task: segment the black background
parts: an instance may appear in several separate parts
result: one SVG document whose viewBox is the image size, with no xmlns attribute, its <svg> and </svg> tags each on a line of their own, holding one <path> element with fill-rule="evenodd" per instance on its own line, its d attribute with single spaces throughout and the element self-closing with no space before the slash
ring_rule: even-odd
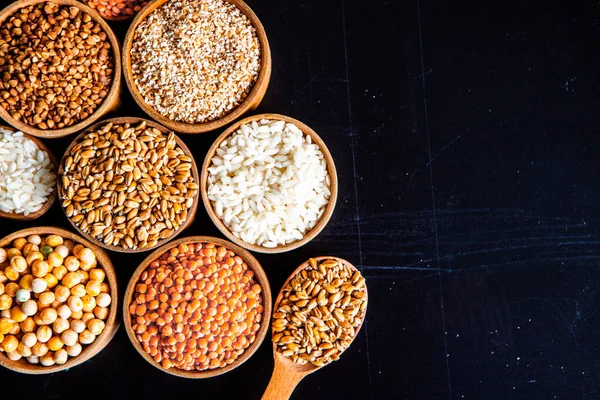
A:
<svg viewBox="0 0 600 400">
<path fill-rule="evenodd" d="M 286 114 L 305 122 L 323 137 L 335 159 L 340 185 L 338 204 L 329 226 L 306 247 L 281 255 L 256 255 L 269 276 L 274 296 L 289 273 L 309 256 L 328 254 L 343 257 L 360 267 L 367 278 L 370 298 L 367 323 L 341 360 L 304 379 L 292 397 L 300 399 L 600 399 L 599 314 L 600 186 L 596 182 L 598 144 L 600 7 L 597 1 L 557 1 L 323 0 L 248 1 L 265 26 L 273 55 L 273 74 L 265 99 L 256 111 Z M 69 371 L 45 376 L 26 376 L 1 369 L 1 399 L 96 398 L 168 399 L 186 396 L 207 399 L 259 399 L 270 378 L 273 362 L 268 339 L 248 362 L 224 376 L 201 381 L 174 378 L 152 367 L 137 354 L 122 327 L 107 348 L 88 362 Z M 45 217 L 30 223 L 0 221 L 0 236 L 30 226 L 49 225 L 70 226 L 57 204 Z M 130 276 L 145 255 L 128 256 L 112 253 L 122 294 Z M 200 164 L 218 132 L 183 137 Z M 195 223 L 184 233 L 221 236 L 200 206 Z M 108 116 L 144 116 L 125 91 L 122 109 Z M 71 138 L 46 141 L 60 158 Z M 129 24 L 112 23 L 121 40 Z"/>
</svg>

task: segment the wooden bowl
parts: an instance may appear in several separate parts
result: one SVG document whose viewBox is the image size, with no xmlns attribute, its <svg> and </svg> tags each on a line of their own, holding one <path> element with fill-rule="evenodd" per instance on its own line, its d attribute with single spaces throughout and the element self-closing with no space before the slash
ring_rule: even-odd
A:
<svg viewBox="0 0 600 400">
<path fill-rule="evenodd" d="M 194 379 L 200 379 L 214 377 L 228 372 L 238 367 L 250 358 L 255 352 L 264 340 L 269 329 L 272 309 L 272 302 L 271 291 L 268 279 L 263 269 L 259 263 L 249 252 L 234 244 L 219 238 L 204 236 L 193 236 L 179 239 L 164 245 L 149 255 L 134 272 L 126 289 L 123 305 L 123 320 L 128 337 L 140 355 L 150 364 L 162 371 L 180 377 Z M 143 271 L 154 261 L 171 249 L 183 243 L 198 243 L 198 242 L 215 244 L 227 248 L 242 258 L 254 273 L 257 280 L 262 289 L 263 305 L 263 311 L 261 325 L 256 335 L 255 341 L 231 364 L 219 369 L 200 371 L 187 371 L 174 368 L 165 369 L 148 354 L 144 350 L 133 330 L 132 318 L 129 312 L 129 307 L 133 299 L 135 288 Z"/>
<path fill-rule="evenodd" d="M 26 124 L 20 121 L 15 120 L 4 108 L 0 107 L 0 117 L 19 130 L 34 136 L 44 138 L 57 138 L 69 135 L 83 129 L 107 113 L 116 109 L 120 104 L 121 76 L 121 66 L 119 42 L 114 33 L 110 27 L 95 10 L 76 0 L 52 0 L 53 3 L 63 6 L 73 6 L 90 15 L 95 22 L 99 23 L 103 30 L 106 34 L 111 46 L 113 54 L 114 72 L 113 80 L 108 93 L 102 104 L 87 118 L 67 127 L 61 129 L 45 130 Z M 15 1 L 0 12 L 0 23 L 2 23 L 8 18 L 21 8 L 45 2 L 48 0 L 20 0 Z"/>
<path fill-rule="evenodd" d="M 218 137 L 208 151 L 201 170 L 201 181 L 200 190 L 202 197 L 203 203 L 209 216 L 216 226 L 227 238 L 240 246 L 259 253 L 280 253 L 289 251 L 300 247 L 311 241 L 325 228 L 333 213 L 337 199 L 338 189 L 338 183 L 335 165 L 332 157 L 327 147 L 321 138 L 309 127 L 303 123 L 295 119 L 283 115 L 275 114 L 258 114 L 241 120 L 232 125 Z M 211 161 L 222 141 L 237 131 L 241 125 L 262 119 L 275 120 L 281 120 L 295 125 L 306 135 L 310 136 L 313 143 L 317 144 L 324 155 L 326 161 L 328 173 L 330 177 L 330 187 L 331 195 L 329 201 L 323 214 L 313 229 L 307 232 L 305 236 L 301 239 L 291 243 L 273 248 L 269 248 L 253 244 L 248 243 L 234 235 L 224 223 L 217 215 L 208 197 L 208 169 L 211 165 Z"/>
<path fill-rule="evenodd" d="M 274 370 L 273 374 L 262 400 L 281 400 L 288 399 L 299 382 L 306 376 L 328 365 L 320 366 L 309 363 L 303 365 L 295 362 L 277 351 L 277 346 L 273 341 Z M 297 267 L 284 283 L 275 302 L 275 310 L 277 310 L 280 302 L 283 297 L 283 290 L 288 284 L 292 278 L 309 265 L 310 259 Z M 313 257 L 317 262 L 322 260 L 333 259 L 348 266 L 355 271 L 359 270 L 346 260 L 337 257 L 329 256 L 320 256 L 318 257 Z M 354 340 L 357 336 L 365 321 L 367 308 L 365 308 L 365 315 L 360 324 L 355 330 Z M 365 284 L 365 307 L 368 307 L 368 291 Z"/>
<path fill-rule="evenodd" d="M 197 209 L 199 200 L 197 195 L 194 199 L 192 206 L 188 211 L 188 216 L 186 222 L 179 227 L 172 236 L 166 239 L 159 240 L 155 246 L 142 249 L 125 249 L 119 246 L 107 245 L 103 242 L 82 231 L 70 218 L 67 218 L 71 224 L 77 231 L 81 235 L 98 246 L 117 252 L 126 253 L 136 253 L 145 252 L 156 248 L 168 242 L 177 236 L 193 222 Z M 171 132 L 167 128 L 153 121 L 135 117 L 118 117 L 101 121 L 91 126 L 79 135 L 74 140 L 67 149 L 61 161 L 59 169 L 59 176 L 64 175 L 64 164 L 66 159 L 74 146 L 81 141 L 84 136 L 89 133 L 100 128 L 108 123 L 119 124 L 129 123 L 133 126 L 145 121 L 148 126 L 153 127 L 164 133 Z M 192 165 L 191 172 L 195 181 L 199 183 L 199 175 L 196 163 L 192 153 L 182 140 L 177 136 L 175 136 L 176 141 L 186 155 L 190 157 Z M 62 179 L 57 179 L 57 192 L 62 194 Z M 66 210 L 62 207 L 62 203 L 59 199 L 62 208 L 66 215 Z"/>
<path fill-rule="evenodd" d="M 37 219 L 46 213 L 51 207 L 55 201 L 57 196 L 57 189 L 55 184 L 54 190 L 40 209 L 26 216 L 22 213 L 9 213 L 0 211 L 0 218 L 25 221 Z M 46 152 L 54 166 L 53 171 L 56 176 L 56 180 L 58 183 L 58 163 L 56 158 L 50 150 L 42 141 L 35 137 L 24 133 L 23 136 L 33 141 L 37 145 L 39 149 Z M 18 131 L 12 127 L 0 125 L 0 129 L 8 130 L 14 132 Z"/>
<path fill-rule="evenodd" d="M 261 65 L 258 77 L 251 91 L 242 103 L 221 118 L 209 122 L 194 124 L 174 121 L 163 116 L 147 103 L 138 90 L 133 78 L 130 53 L 136 29 L 143 19 L 168 0 L 152 0 L 138 13 L 132 22 L 124 40 L 122 57 L 123 69 L 125 80 L 133 98 L 143 111 L 161 124 L 181 133 L 201 133 L 211 131 L 224 126 L 234 121 L 248 111 L 253 110 L 260 104 L 266 92 L 271 74 L 271 57 L 270 48 L 264 28 L 256 15 L 248 5 L 243 0 L 226 0 L 241 10 L 249 19 L 255 28 L 261 48 Z"/>
<path fill-rule="evenodd" d="M 0 365 L 17 372 L 28 374 L 47 374 L 69 369 L 85 362 L 93 357 L 106 347 L 112 339 L 117 331 L 120 324 L 117 320 L 118 300 L 118 295 L 117 280 L 113 265 L 106 252 L 87 240 L 67 230 L 56 227 L 43 226 L 25 229 L 13 233 L 0 240 L 0 248 L 7 246 L 15 239 L 32 235 L 45 235 L 54 234 L 62 236 L 64 239 L 68 239 L 92 249 L 96 256 L 98 263 L 105 271 L 108 284 L 110 288 L 111 300 L 109 315 L 105 323 L 105 328 L 92 344 L 86 346 L 78 357 L 70 358 L 64 365 L 55 365 L 48 367 L 37 364 L 31 364 L 24 358 L 17 361 L 10 360 L 4 353 L 0 353 Z"/>
</svg>

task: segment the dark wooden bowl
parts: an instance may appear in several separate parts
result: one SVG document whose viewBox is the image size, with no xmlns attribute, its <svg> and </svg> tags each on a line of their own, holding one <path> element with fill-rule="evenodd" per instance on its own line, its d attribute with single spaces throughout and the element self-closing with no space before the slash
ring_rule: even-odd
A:
<svg viewBox="0 0 600 400">
<path fill-rule="evenodd" d="M 47 367 L 37 364 L 30 364 L 27 360 L 23 358 L 17 361 L 13 361 L 8 358 L 5 353 L 0 353 L 0 365 L 14 371 L 26 374 L 47 374 L 67 370 L 80 364 L 92 358 L 108 345 L 119 328 L 120 323 L 117 319 L 118 301 L 118 295 L 117 280 L 113 265 L 106 252 L 89 241 L 67 230 L 61 228 L 44 226 L 25 229 L 15 232 L 7 236 L 0 240 L 0 248 L 4 247 L 10 244 L 13 240 L 31 235 L 47 235 L 54 234 L 59 235 L 76 243 L 81 244 L 89 248 L 95 253 L 98 264 L 105 271 L 108 284 L 110 289 L 111 301 L 109 315 L 105 323 L 105 328 L 101 334 L 89 345 L 84 348 L 81 354 L 76 357 L 69 358 L 65 364 Z"/>
<path fill-rule="evenodd" d="M 22 213 L 9 213 L 0 211 L 0 218 L 25 221 L 37 219 L 46 213 L 51 207 L 55 201 L 57 196 L 57 188 L 55 184 L 54 190 L 40 209 L 26 216 Z M 42 141 L 35 137 L 23 132 L 23 136 L 33 141 L 37 145 L 39 149 L 47 153 L 51 161 L 54 166 L 53 171 L 56 176 L 56 180 L 58 183 L 58 166 L 57 159 L 47 146 Z M 15 132 L 18 131 L 12 127 L 0 125 L 0 129 L 9 130 Z"/>
<path fill-rule="evenodd" d="M 113 80 L 107 96 L 99 107 L 87 118 L 67 127 L 60 129 L 50 129 L 44 130 L 14 119 L 4 108 L 0 107 L 0 117 L 19 130 L 34 136 L 44 138 L 57 138 L 66 136 L 74 133 L 86 127 L 107 113 L 116 109 L 120 104 L 121 78 L 121 62 L 119 42 L 111 28 L 97 12 L 97 11 L 76 0 L 52 0 L 53 3 L 63 6 L 77 7 L 82 11 L 90 15 L 91 18 L 100 25 L 106 34 L 111 46 L 113 54 L 114 70 Z M 0 12 L 0 23 L 2 23 L 8 18 L 21 8 L 45 2 L 48 0 L 20 0 L 15 1 Z"/>
<path fill-rule="evenodd" d="M 183 122 L 174 121 L 163 116 L 147 103 L 138 90 L 133 78 L 130 53 L 136 29 L 142 21 L 146 17 L 157 8 L 169 0 L 153 0 L 144 7 L 136 16 L 132 22 L 124 40 L 122 58 L 123 72 L 127 86 L 133 98 L 143 111 L 161 124 L 181 133 L 201 133 L 211 131 L 224 126 L 234 121 L 245 113 L 256 108 L 262 100 L 266 92 L 269 83 L 271 72 L 271 53 L 265 30 L 257 16 L 247 4 L 241 0 L 226 0 L 241 10 L 249 19 L 255 28 L 261 48 L 261 65 L 258 77 L 252 90 L 240 105 L 221 118 L 205 123 L 191 124 Z"/>
<path fill-rule="evenodd" d="M 195 379 L 209 378 L 226 373 L 238 367 L 246 361 L 253 355 L 264 340 L 269 329 L 272 306 L 271 290 L 268 279 L 259 262 L 246 250 L 234 244 L 219 238 L 204 236 L 194 236 L 179 239 L 161 246 L 147 257 L 134 272 L 126 289 L 123 305 L 123 320 L 128 337 L 140 355 L 150 364 L 162 371 L 179 377 Z M 144 350 L 133 330 L 132 318 L 129 312 L 129 307 L 133 299 L 135 288 L 143 271 L 154 261 L 171 249 L 183 243 L 198 243 L 198 242 L 215 244 L 227 248 L 242 258 L 254 273 L 257 280 L 262 289 L 263 311 L 260 328 L 256 334 L 256 340 L 231 364 L 219 369 L 200 371 L 187 371 L 174 368 L 165 369 L 148 354 Z"/>
<path fill-rule="evenodd" d="M 333 213 L 336 204 L 338 191 L 338 182 L 336 168 L 332 157 L 326 145 L 316 132 L 303 123 L 297 120 L 283 115 L 275 114 L 258 114 L 238 121 L 232 125 L 222 134 L 218 137 L 210 148 L 202 165 L 200 190 L 202 197 L 203 203 L 210 218 L 221 232 L 230 240 L 238 245 L 253 251 L 263 253 L 280 253 L 289 251 L 300 247 L 311 241 L 322 231 L 329 221 Z M 262 119 L 284 121 L 287 123 L 291 123 L 298 127 L 305 135 L 309 135 L 314 143 L 318 145 L 324 156 L 326 161 L 328 173 L 330 177 L 330 187 L 331 195 L 329 201 L 323 214 L 313 229 L 307 232 L 305 236 L 301 239 L 285 245 L 281 245 L 274 248 L 270 248 L 248 243 L 234 235 L 219 217 L 214 210 L 207 193 L 208 187 L 208 169 L 211 165 L 211 161 L 221 143 L 228 137 L 235 133 L 242 125 L 253 121 L 257 121 Z"/>
<path fill-rule="evenodd" d="M 184 230 L 191 225 L 195 217 L 197 211 L 199 199 L 199 194 L 194 199 L 192 206 L 189 210 L 186 222 L 179 227 L 169 238 L 159 240 L 155 246 L 142 249 L 125 249 L 119 246 L 107 245 L 103 242 L 96 239 L 87 233 L 82 231 L 71 219 L 67 217 L 72 226 L 76 229 L 78 233 L 96 245 L 112 251 L 124 253 L 137 253 L 149 251 L 163 245 L 177 236 Z M 109 123 L 118 124 L 123 124 L 128 123 L 133 126 L 145 121 L 148 126 L 153 127 L 164 133 L 171 132 L 167 128 L 153 121 L 135 117 L 118 117 L 101 121 L 91 126 L 75 138 L 65 152 L 59 168 L 59 175 L 62 176 L 64 172 L 64 163 L 72 148 L 81 141 L 84 136 L 90 132 L 99 128 Z M 191 172 L 195 181 L 199 183 L 199 175 L 196 163 L 192 153 L 182 140 L 177 136 L 175 136 L 176 141 L 183 151 L 191 160 L 192 165 Z M 57 179 L 57 192 L 62 193 L 62 179 Z M 61 206 L 66 215 L 66 210 Z"/>
</svg>

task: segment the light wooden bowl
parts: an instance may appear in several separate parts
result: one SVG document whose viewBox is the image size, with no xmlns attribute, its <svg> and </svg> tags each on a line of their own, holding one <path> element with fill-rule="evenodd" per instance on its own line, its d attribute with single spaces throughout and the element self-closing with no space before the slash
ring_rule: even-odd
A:
<svg viewBox="0 0 600 400">
<path fill-rule="evenodd" d="M 273 343 L 273 353 L 275 362 L 273 375 L 261 400 L 283 400 L 288 399 L 299 382 L 306 376 L 324 367 L 324 366 L 319 367 L 309 363 L 303 365 L 296 363 L 279 352 L 275 343 Z M 280 302 L 283 297 L 283 290 L 288 284 L 292 278 L 309 265 L 309 259 L 298 267 L 288 278 L 284 283 L 276 300 L 274 309 L 277 310 Z M 331 256 L 321 256 L 312 258 L 318 261 L 322 260 L 333 259 L 350 267 L 353 271 L 358 271 L 354 265 L 343 259 Z M 365 308 L 365 315 L 360 324 L 355 330 L 355 339 L 363 325 L 366 318 L 366 312 L 367 308 Z M 368 292 L 365 284 L 365 299 L 366 307 L 368 307 Z"/>
<path fill-rule="evenodd" d="M 67 218 L 71 224 L 77 231 L 81 235 L 98 246 L 117 252 L 126 253 L 137 253 L 149 251 L 163 245 L 179 235 L 184 230 L 191 225 L 195 217 L 197 211 L 199 199 L 199 195 L 195 196 L 192 206 L 188 211 L 188 216 L 186 221 L 176 230 L 172 236 L 166 239 L 159 240 L 155 246 L 142 249 L 125 249 L 119 246 L 107 245 L 103 242 L 82 231 L 70 218 Z M 144 121 L 149 126 L 157 129 L 164 133 L 171 132 L 167 128 L 153 121 L 135 117 L 116 117 L 118 118 L 107 119 L 96 123 L 77 136 L 67 149 L 60 164 L 59 171 L 59 176 L 64 175 L 64 164 L 71 150 L 76 144 L 80 142 L 85 135 L 109 123 L 118 124 L 123 124 L 128 123 L 134 126 Z M 191 158 L 192 167 L 191 172 L 195 181 L 199 183 L 199 175 L 196 163 L 192 153 L 183 141 L 175 134 L 176 142 L 182 149 L 185 154 Z M 57 192 L 62 194 L 62 180 L 58 178 L 57 185 Z M 59 202 L 66 216 L 66 212 L 59 197 Z"/>
<path fill-rule="evenodd" d="M 216 226 L 227 238 L 240 246 L 256 252 L 265 253 L 280 253 L 289 251 L 300 247 L 311 241 L 325 228 L 333 213 L 336 204 L 338 191 L 338 182 L 336 168 L 332 157 L 327 147 L 321 138 L 309 127 L 303 123 L 295 119 L 283 115 L 275 114 L 258 114 L 241 120 L 232 125 L 222 134 L 218 137 L 210 148 L 202 165 L 200 190 L 202 197 L 203 203 L 209 216 Z M 305 236 L 301 239 L 291 243 L 273 248 L 269 248 L 253 244 L 248 243 L 234 235 L 214 211 L 213 206 L 208 198 L 208 169 L 211 165 L 211 161 L 221 143 L 229 136 L 233 134 L 244 124 L 262 119 L 275 120 L 281 120 L 295 125 L 306 135 L 310 136 L 313 143 L 317 144 L 324 155 L 326 161 L 328 173 L 330 177 L 330 187 L 331 195 L 329 201 L 323 214 L 313 229 L 307 232 Z"/>
<path fill-rule="evenodd" d="M 238 367 L 250 358 L 260 346 L 264 340 L 269 329 L 272 307 L 271 291 L 268 279 L 261 265 L 248 251 L 225 240 L 218 238 L 206 236 L 193 236 L 179 239 L 164 245 L 149 255 L 134 272 L 126 289 L 123 305 L 123 320 L 128 337 L 140 355 L 150 364 L 162 371 L 180 377 L 194 379 L 200 379 L 214 377 L 228 372 Z M 129 307 L 133 299 L 135 288 L 143 271 L 154 261 L 171 249 L 183 243 L 198 243 L 198 242 L 215 244 L 227 248 L 242 258 L 254 273 L 258 283 L 262 287 L 263 311 L 261 325 L 256 335 L 255 341 L 231 364 L 219 369 L 200 371 L 187 371 L 174 368 L 164 369 L 161 364 L 156 362 L 149 354 L 144 351 L 133 330 L 132 318 L 129 312 Z"/>
<path fill-rule="evenodd" d="M 0 117 L 19 130 L 34 136 L 44 138 L 57 138 L 69 135 L 83 129 L 107 113 L 116 109 L 120 104 L 121 76 L 121 64 L 119 42 L 114 33 L 110 27 L 95 10 L 76 0 L 52 0 L 53 3 L 63 6 L 73 6 L 90 15 L 95 22 L 99 23 L 103 30 L 106 34 L 111 46 L 113 54 L 114 74 L 112 84 L 106 97 L 100 106 L 87 118 L 67 127 L 61 129 L 45 130 L 32 126 L 16 120 L 2 107 L 0 107 Z M 0 12 L 0 23 L 2 23 L 8 18 L 21 8 L 44 2 L 48 0 L 21 0 L 15 1 Z"/>
<path fill-rule="evenodd" d="M 37 211 L 26 216 L 22 213 L 9 213 L 0 211 L 0 218 L 25 221 L 37 219 L 46 213 L 51 207 L 55 201 L 57 196 L 57 188 L 55 184 L 54 190 L 50 195 L 42 207 Z M 56 176 L 56 180 L 58 183 L 58 163 L 56 158 L 50 150 L 42 141 L 35 137 L 24 133 L 23 135 L 34 142 L 40 150 L 45 151 L 48 155 L 51 161 L 54 166 L 53 171 Z M 0 129 L 10 130 L 8 131 L 16 132 L 17 130 L 12 127 L 0 125 Z"/>
<path fill-rule="evenodd" d="M 234 121 L 245 113 L 256 108 L 262 100 L 266 92 L 269 83 L 271 72 L 271 57 L 270 48 L 264 28 L 256 15 L 248 5 L 243 0 L 226 0 L 239 8 L 250 20 L 256 30 L 261 48 L 261 65 L 258 77 L 251 91 L 241 104 L 219 119 L 204 123 L 192 124 L 170 120 L 159 113 L 144 100 L 133 79 L 130 54 L 136 29 L 143 19 L 168 0 L 152 0 L 134 18 L 124 40 L 123 49 L 123 71 L 126 83 L 134 100 L 144 112 L 160 123 L 178 132 L 185 133 L 201 133 L 211 131 L 224 126 Z"/>
<path fill-rule="evenodd" d="M 62 236 L 64 239 L 68 239 L 92 249 L 96 256 L 98 263 L 106 273 L 106 279 L 110 288 L 111 300 L 109 315 L 105 323 L 105 328 L 92 344 L 86 346 L 80 355 L 73 358 L 69 358 L 66 364 L 47 367 L 37 364 L 38 365 L 31 364 L 25 359 L 14 361 L 10 360 L 4 353 L 0 353 L 0 365 L 14 371 L 27 374 L 47 374 L 69 369 L 85 362 L 93 357 L 106 347 L 113 338 L 119 327 L 120 323 L 117 319 L 118 301 L 118 295 L 117 280 L 113 265 L 106 252 L 92 243 L 77 235 L 62 228 L 45 226 L 25 229 L 15 232 L 7 236 L 0 240 L 0 248 L 6 247 L 15 239 L 32 235 L 45 235 L 54 234 Z"/>
</svg>

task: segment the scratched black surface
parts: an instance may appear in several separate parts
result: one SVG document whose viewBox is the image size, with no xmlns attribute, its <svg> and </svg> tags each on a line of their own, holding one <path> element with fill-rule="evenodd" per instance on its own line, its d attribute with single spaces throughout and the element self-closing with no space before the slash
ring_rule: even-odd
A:
<svg viewBox="0 0 600 400">
<path fill-rule="evenodd" d="M 337 165 L 341 188 L 335 215 L 321 236 L 303 248 L 283 255 L 256 255 L 269 275 L 274 294 L 294 267 L 311 255 L 330 254 L 341 256 L 360 266 L 368 280 L 370 299 L 368 319 L 356 342 L 338 362 L 303 380 L 292 398 L 306 399 L 600 399 L 600 368 L 598 326 L 600 237 L 598 233 L 600 186 L 596 184 L 599 104 L 598 93 L 600 6 L 592 1 L 519 2 L 415 0 L 411 1 L 305 0 L 272 2 L 249 0 L 267 29 L 273 54 L 273 74 L 267 95 L 257 112 L 274 112 L 293 116 L 312 126 L 328 144 Z M 122 328 L 107 348 L 92 360 L 65 373 L 36 377 L 0 371 L 3 399 L 91 398 L 175 398 L 186 394 L 205 399 L 260 398 L 273 370 L 270 344 L 266 342 L 244 366 L 224 376 L 204 381 L 190 381 L 168 376 L 146 364 L 131 346 Z M 48 215 L 33 223 L 0 222 L 0 234 L 35 225 L 69 226 L 57 206 Z M 111 254 L 118 271 L 121 294 L 131 274 L 143 257 Z M 200 162 L 218 132 L 184 138 Z M 219 235 L 202 208 L 188 234 Z M 143 115 L 126 93 L 118 115 Z M 69 138 L 48 142 L 57 155 L 62 155 Z M 121 39 L 128 24 L 112 24 Z"/>
</svg>

